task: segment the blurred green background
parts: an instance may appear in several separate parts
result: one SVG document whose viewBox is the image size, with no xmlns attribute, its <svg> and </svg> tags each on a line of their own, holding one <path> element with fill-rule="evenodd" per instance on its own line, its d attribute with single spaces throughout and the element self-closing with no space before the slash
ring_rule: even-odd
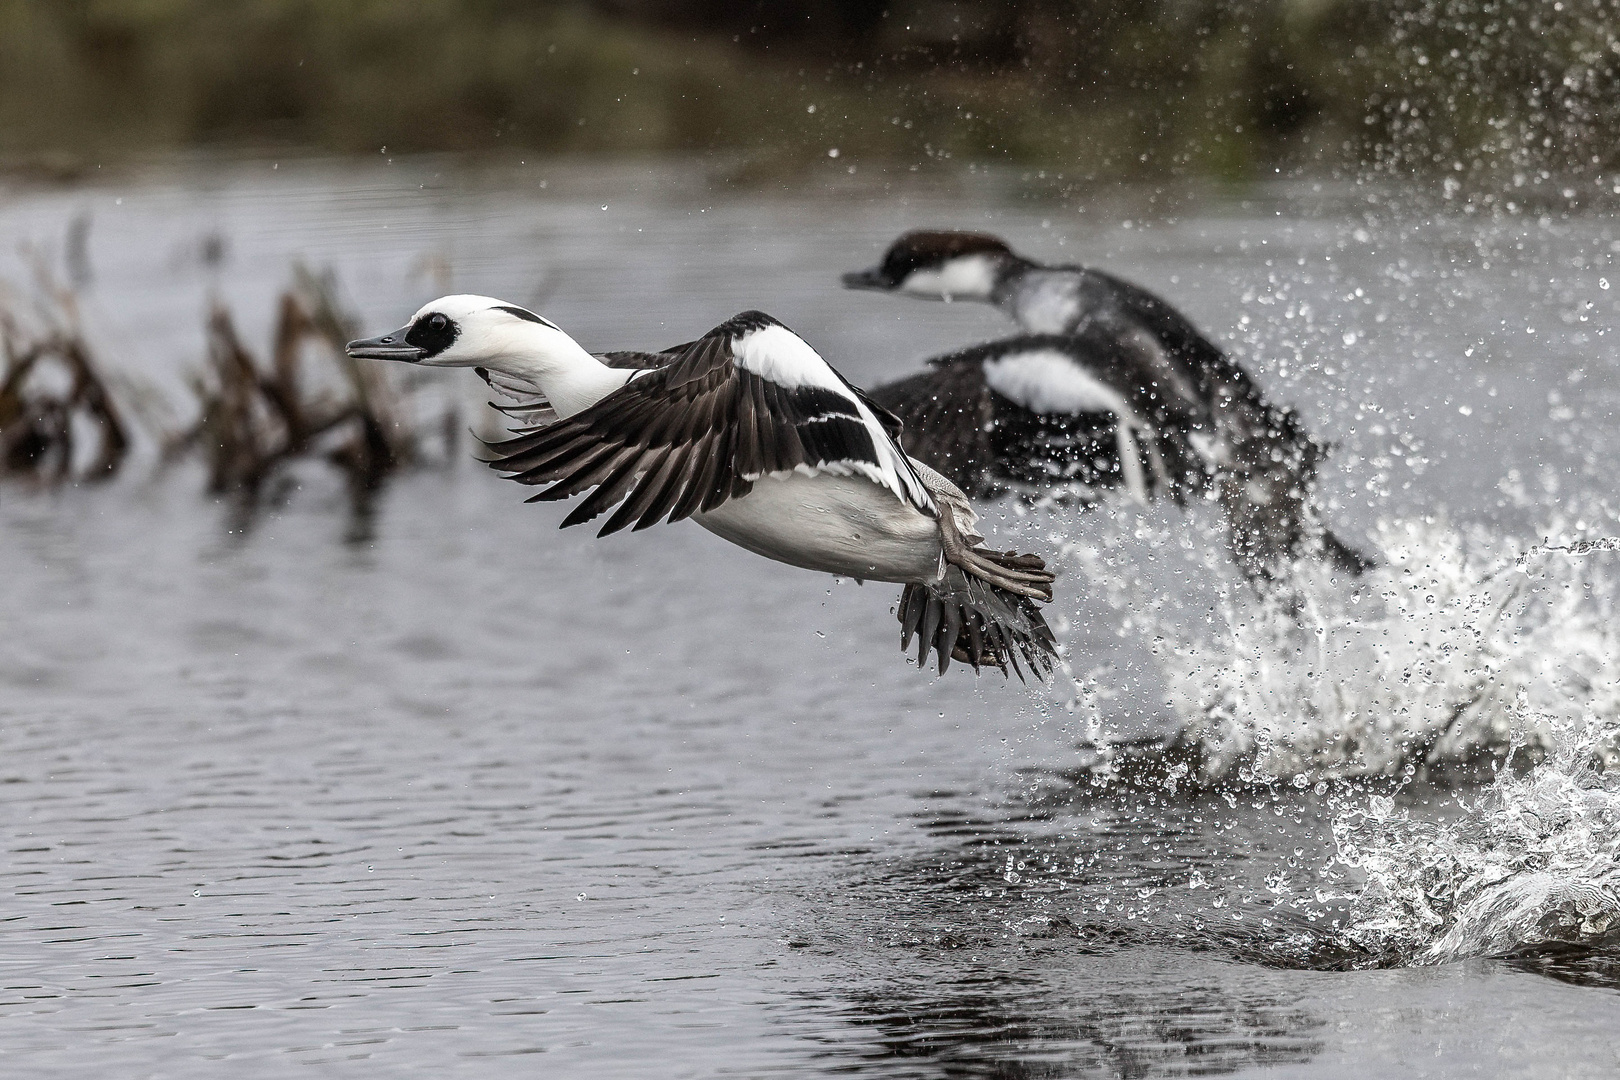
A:
<svg viewBox="0 0 1620 1080">
<path fill-rule="evenodd" d="M 66 171 L 194 146 L 351 153 L 470 152 L 711 153 L 777 175 L 829 157 L 927 168 L 943 160 L 1002 162 L 1053 169 L 1074 180 L 1179 176 L 1251 177 L 1308 173 L 1442 173 L 1468 185 L 1584 179 L 1606 184 L 1620 133 L 1620 45 L 1615 0 L 793 0 L 735 3 L 681 0 L 0 0 L 0 159 Z"/>
</svg>

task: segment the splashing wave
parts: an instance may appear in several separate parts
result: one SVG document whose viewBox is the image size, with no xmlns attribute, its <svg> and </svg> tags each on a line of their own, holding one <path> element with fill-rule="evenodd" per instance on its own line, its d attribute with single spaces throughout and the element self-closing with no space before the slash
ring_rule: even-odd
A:
<svg viewBox="0 0 1620 1080">
<path fill-rule="evenodd" d="M 1588 720 L 1572 725 L 1545 718 L 1538 729 L 1558 731 L 1563 737 L 1548 758 L 1520 776 L 1504 768 L 1488 791 L 1474 804 L 1459 798 L 1465 816 L 1448 824 L 1417 820 L 1383 796 L 1372 796 L 1366 808 L 1342 812 L 1333 824 L 1341 862 L 1367 879 L 1351 910 L 1345 937 L 1386 963 L 1434 963 L 1556 945 L 1608 948 L 1620 946 L 1620 772 L 1615 727 Z"/>
<path fill-rule="evenodd" d="M 1289 806 L 1286 790 L 1310 787 L 1331 806 L 1334 854 L 1319 873 L 1323 891 L 1293 899 L 1319 919 L 1282 962 L 1334 966 L 1398 966 L 1571 949 L 1596 957 L 1620 954 L 1620 582 L 1620 540 L 1591 538 L 1587 519 L 1549 527 L 1550 540 L 1535 545 L 1494 535 L 1483 527 L 1456 529 L 1431 521 L 1391 523 L 1380 528 L 1383 565 L 1351 587 L 1304 567 L 1286 603 L 1257 604 L 1250 593 L 1234 588 L 1214 610 L 1220 615 L 1215 633 L 1193 637 L 1185 611 L 1151 609 L 1145 621 L 1170 690 L 1177 723 L 1168 740 L 1088 747 L 1095 758 L 1081 771 L 1103 790 L 1122 780 L 1174 792 L 1179 784 L 1217 788 L 1229 802 L 1244 786 Z M 1454 811 L 1400 807 L 1385 791 L 1439 790 L 1422 782 L 1490 781 L 1486 788 L 1457 788 Z"/>
<path fill-rule="evenodd" d="M 1620 639 L 1615 618 L 1620 582 L 1613 557 L 1601 543 L 1527 548 L 1478 529 L 1462 530 L 1410 521 L 1381 528 L 1385 563 L 1351 593 L 1321 574 L 1301 578 L 1290 610 L 1278 602 L 1248 611 L 1228 604 L 1225 625 L 1212 641 L 1168 642 L 1159 649 L 1181 725 L 1173 740 L 1207 783 L 1238 774 L 1260 778 L 1435 775 L 1501 760 L 1516 743 L 1534 758 L 1555 749 L 1558 725 L 1589 716 L 1620 724 Z"/>
</svg>

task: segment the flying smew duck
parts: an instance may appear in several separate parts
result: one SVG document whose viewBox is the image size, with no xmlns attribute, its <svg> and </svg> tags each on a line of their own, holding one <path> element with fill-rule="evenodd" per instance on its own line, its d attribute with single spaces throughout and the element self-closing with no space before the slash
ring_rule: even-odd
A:
<svg viewBox="0 0 1620 1080">
<path fill-rule="evenodd" d="M 490 297 L 459 295 L 435 299 L 395 333 L 349 343 L 348 355 L 437 367 L 473 367 L 512 402 L 505 409 L 524 424 L 508 439 L 490 444 L 492 467 L 521 484 L 548 485 L 530 501 L 583 497 L 561 524 L 569 527 L 609 514 L 598 535 L 687 518 L 740 547 L 782 563 L 836 575 L 901 584 L 902 649 L 919 638 L 918 666 L 935 652 L 941 674 L 951 659 L 1048 676 L 1055 658 L 1055 641 L 1035 602 L 1050 601 L 1053 577 L 1039 556 L 994 552 L 973 529 L 977 517 L 961 489 L 899 448 L 899 421 L 842 377 L 808 343 L 775 319 L 756 311 L 740 313 L 691 343 L 658 353 L 590 354 L 547 318 Z"/>
<path fill-rule="evenodd" d="M 1308 435 L 1294 410 L 1270 405 L 1249 375 L 1170 304 L 1137 285 L 1090 267 L 1043 265 L 1016 253 L 995 235 L 952 231 L 916 231 L 896 239 L 876 267 L 844 275 L 845 286 L 927 299 L 988 301 L 1017 322 L 1026 334 L 929 360 L 929 371 L 873 390 L 872 397 L 903 419 L 905 447 L 978 498 L 1010 489 L 1094 500 L 1096 491 L 1123 486 L 1138 498 L 1213 493 L 1223 506 L 1234 559 L 1250 578 L 1272 579 L 1292 556 L 1315 553 L 1350 574 L 1364 572 L 1372 562 L 1322 526 L 1310 496 L 1325 448 Z"/>
</svg>

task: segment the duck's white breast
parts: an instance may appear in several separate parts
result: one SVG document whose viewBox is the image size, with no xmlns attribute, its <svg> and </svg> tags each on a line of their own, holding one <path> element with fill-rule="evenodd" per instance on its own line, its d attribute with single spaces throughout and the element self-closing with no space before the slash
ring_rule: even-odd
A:
<svg viewBox="0 0 1620 1080">
<path fill-rule="evenodd" d="M 922 582 L 938 579 L 942 566 L 942 546 L 937 521 L 868 479 L 819 473 L 808 475 L 797 473 L 760 478 L 749 494 L 693 518 L 704 528 L 741 547 L 777 561 L 817 571 L 875 581 Z"/>
</svg>

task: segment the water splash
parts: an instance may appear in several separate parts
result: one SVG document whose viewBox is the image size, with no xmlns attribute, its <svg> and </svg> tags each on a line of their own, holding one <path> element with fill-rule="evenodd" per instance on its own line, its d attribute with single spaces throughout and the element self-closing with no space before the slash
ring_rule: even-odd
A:
<svg viewBox="0 0 1620 1080">
<path fill-rule="evenodd" d="M 1620 944 L 1620 727 L 1588 717 L 1573 724 L 1547 717 L 1531 727 L 1560 734 L 1548 758 L 1521 775 L 1505 768 L 1482 797 L 1471 803 L 1459 797 L 1463 817 L 1447 823 L 1419 820 L 1384 796 L 1373 796 L 1366 807 L 1340 813 L 1333 826 L 1341 863 L 1366 880 L 1352 908 L 1345 937 L 1386 964 L 1431 964 L 1555 945 L 1603 948 Z"/>
<path fill-rule="evenodd" d="M 1170 743 L 1193 767 L 1192 781 L 1311 784 L 1339 778 L 1453 778 L 1472 769 L 1495 779 L 1480 796 L 1457 795 L 1454 818 L 1399 808 L 1392 797 L 1338 789 L 1356 803 L 1335 813 L 1332 830 L 1347 913 L 1334 938 L 1352 951 L 1354 966 L 1428 964 L 1556 947 L 1620 948 L 1620 634 L 1615 630 L 1620 540 L 1592 536 L 1585 519 L 1554 525 L 1538 545 L 1428 521 L 1388 524 L 1380 530 L 1384 565 L 1351 591 L 1308 569 L 1287 604 L 1247 605 L 1234 593 L 1219 633 L 1203 641 L 1177 640 L 1161 629 L 1160 662 L 1166 667 L 1180 724 Z"/>
<path fill-rule="evenodd" d="M 1158 649 L 1179 723 L 1172 746 L 1195 764 L 1195 778 L 1209 784 L 1240 773 L 1257 778 L 1444 775 L 1502 760 L 1515 743 L 1534 759 L 1555 749 L 1558 726 L 1589 716 L 1620 723 L 1620 635 L 1616 631 L 1616 541 L 1590 540 L 1533 547 L 1492 535 L 1482 528 L 1458 529 L 1431 522 L 1401 522 L 1381 527 L 1382 565 L 1351 591 L 1319 571 L 1304 567 L 1291 602 L 1254 605 L 1235 595 L 1213 640 L 1180 640 L 1166 627 Z"/>
</svg>

